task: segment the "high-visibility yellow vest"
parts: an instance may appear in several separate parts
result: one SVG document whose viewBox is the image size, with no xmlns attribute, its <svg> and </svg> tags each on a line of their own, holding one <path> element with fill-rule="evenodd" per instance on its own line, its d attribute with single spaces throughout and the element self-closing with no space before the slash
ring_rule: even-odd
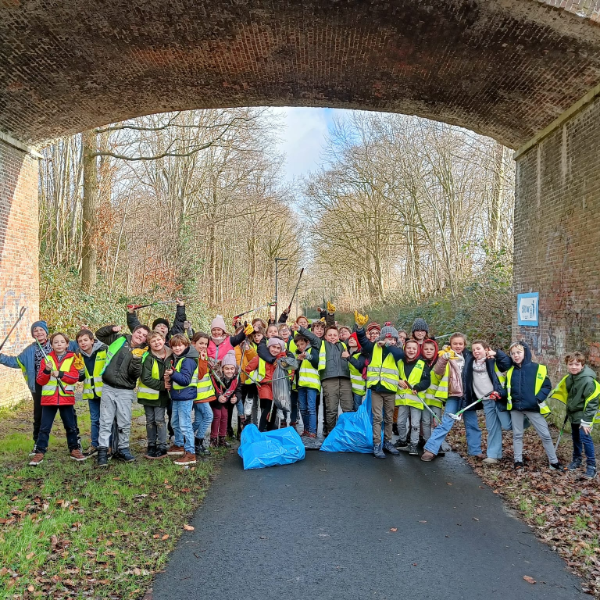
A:
<svg viewBox="0 0 600 600">
<path fill-rule="evenodd" d="M 188 387 L 197 387 L 198 383 L 198 368 L 197 365 L 193 374 L 191 382 L 188 386 L 182 386 L 173 381 L 172 385 L 173 389 L 178 390 L 184 389 Z M 182 356 L 178 358 L 174 368 L 176 371 L 181 372 L 182 365 L 187 356 Z"/>
<path fill-rule="evenodd" d="M 290 337 L 286 345 L 287 346 L 287 350 L 291 352 L 295 355 L 297 350 L 297 346 L 293 338 Z"/>
<path fill-rule="evenodd" d="M 494 364 L 494 369 L 499 381 L 503 388 L 506 388 L 507 374 L 503 372 L 500 371 L 497 365 L 498 364 Z"/>
<path fill-rule="evenodd" d="M 140 379 L 138 386 L 137 399 L 158 400 L 160 395 L 160 391 L 144 386 Z M 152 378 L 158 381 L 160 377 L 158 362 L 152 357 L 151 358 L 153 361 L 151 374 Z M 149 358 L 150 353 L 146 352 L 142 358 L 142 364 Z"/>
<path fill-rule="evenodd" d="M 99 350 L 96 355 L 92 375 L 88 371 L 87 366 L 85 366 L 85 377 L 82 398 L 85 399 L 92 399 L 95 397 L 101 397 L 103 385 L 102 376 L 106 359 L 107 351 L 105 350 Z"/>
<path fill-rule="evenodd" d="M 425 393 L 425 399 L 428 405 L 443 408 L 448 396 L 449 370 L 449 365 L 447 365 L 443 376 L 437 375 L 432 368 L 430 374 L 431 384 Z"/>
<path fill-rule="evenodd" d="M 564 377 L 550 394 L 547 398 L 553 398 L 567 405 L 568 396 L 568 392 L 566 388 L 566 381 L 568 375 Z M 600 395 L 600 383 L 594 379 L 595 387 L 593 392 L 584 400 L 584 413 L 588 404 L 588 403 L 599 395 Z M 600 406 L 594 417 L 592 424 L 600 424 Z"/>
<path fill-rule="evenodd" d="M 541 389 L 547 375 L 547 367 L 539 363 L 537 371 L 534 390 L 534 394 L 537 395 Z M 511 380 L 514 369 L 513 365 L 506 374 L 507 404 L 507 410 L 512 410 L 511 384 Z M 540 414 L 546 416 L 550 414 L 551 410 L 545 401 L 544 401 L 537 406 L 539 406 Z"/>
<path fill-rule="evenodd" d="M 54 396 L 58 388 L 59 396 L 66 397 L 71 397 L 74 390 L 74 385 L 70 384 L 62 383 L 62 388 L 58 385 L 58 381 L 55 377 L 51 376 L 48 382 L 42 387 L 42 393 L 41 391 L 42 398 Z M 61 366 L 61 369 L 64 373 L 69 371 L 75 358 L 75 355 L 64 360 Z M 46 363 L 50 367 L 52 371 L 59 370 L 52 356 L 45 357 Z"/>
<path fill-rule="evenodd" d="M 348 363 L 350 373 L 351 385 L 353 394 L 364 396 L 366 393 L 366 381 L 363 379 L 362 374 L 359 370 L 350 363 Z M 360 355 L 360 352 L 356 352 L 353 356 Z"/>
<path fill-rule="evenodd" d="M 320 391 L 321 387 L 321 383 L 318 370 L 314 368 L 307 358 L 302 361 L 299 371 L 298 387 L 311 388 Z M 312 349 L 308 349 L 306 353 L 309 358 Z"/>
<path fill-rule="evenodd" d="M 26 367 L 18 358 L 16 359 L 18 364 L 21 369 L 26 383 L 28 383 L 28 377 Z"/>
<path fill-rule="evenodd" d="M 258 365 L 257 369 L 248 373 L 248 377 L 253 383 L 257 383 L 261 381 L 265 378 L 266 374 L 266 363 L 263 358 L 259 358 Z"/>
<path fill-rule="evenodd" d="M 419 399 L 425 397 L 424 392 L 418 392 L 415 396 L 410 389 L 404 389 L 398 386 L 395 402 L 396 405 L 401 405 L 414 407 L 423 410 L 424 408 L 422 401 Z M 425 368 L 425 361 L 418 359 L 415 364 L 408 378 L 406 378 L 403 360 L 399 360 L 398 362 L 399 380 L 407 381 L 412 388 L 420 382 Z"/>
<path fill-rule="evenodd" d="M 399 381 L 399 374 L 398 367 L 391 352 L 386 357 L 384 361 L 382 348 L 377 343 L 373 349 L 373 353 L 371 361 L 367 368 L 367 376 L 366 387 L 369 388 L 379 383 L 388 390 L 395 393 L 397 389 Z"/>
<path fill-rule="evenodd" d="M 101 373 L 102 376 L 110 363 L 118 351 L 124 346 L 127 341 L 126 337 L 123 334 L 114 341 L 109 345 L 106 351 L 105 361 Z"/>
<path fill-rule="evenodd" d="M 202 402 L 206 401 L 210 398 L 216 396 L 216 392 L 213 385 L 212 380 L 208 371 L 203 378 L 198 381 L 197 386 L 197 393 L 196 402 Z M 196 377 L 198 372 L 196 371 Z"/>
<path fill-rule="evenodd" d="M 321 371 L 326 368 L 326 348 L 325 341 L 322 341 L 320 349 L 319 356 L 318 370 Z M 347 347 L 344 342 L 339 342 L 346 351 Z"/>
</svg>

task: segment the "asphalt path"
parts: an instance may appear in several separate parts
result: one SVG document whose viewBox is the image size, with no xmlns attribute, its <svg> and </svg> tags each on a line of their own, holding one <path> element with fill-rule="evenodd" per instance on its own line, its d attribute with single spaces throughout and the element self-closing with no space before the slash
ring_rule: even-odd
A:
<svg viewBox="0 0 600 600">
<path fill-rule="evenodd" d="M 522 599 L 571 600 L 590 597 L 581 592 L 579 580 L 567 571 L 561 558 L 536 539 L 530 528 L 515 517 L 456 453 L 427 464 L 406 454 L 380 461 L 369 455 L 307 452 L 306 459 L 293 465 L 243 472 L 240 458 L 234 452 L 226 458 L 221 471 L 193 519 L 194 532 L 184 532 L 163 573 L 157 576 L 151 597 L 156 600 L 242 599 L 246 600 L 317 599 L 464 600 Z M 531 576 L 537 583 L 527 583 L 522 577 Z"/>
</svg>

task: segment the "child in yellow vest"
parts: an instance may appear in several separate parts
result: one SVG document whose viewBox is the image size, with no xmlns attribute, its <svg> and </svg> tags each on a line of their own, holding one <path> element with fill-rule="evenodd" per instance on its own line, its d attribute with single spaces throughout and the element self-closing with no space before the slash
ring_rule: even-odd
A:
<svg viewBox="0 0 600 600">
<path fill-rule="evenodd" d="M 423 402 L 425 391 L 430 387 L 430 378 L 429 369 L 424 361 L 419 358 L 419 345 L 417 341 L 412 339 L 406 341 L 404 348 L 404 358 L 398 361 L 399 381 L 396 397 L 396 405 L 399 406 L 398 421 L 399 439 L 395 446 L 400 450 L 408 451 L 410 455 L 418 456 L 418 447 L 422 416 L 425 409 Z M 408 438 L 407 423 L 409 416 L 411 424 L 410 433 L 410 442 Z"/>
</svg>

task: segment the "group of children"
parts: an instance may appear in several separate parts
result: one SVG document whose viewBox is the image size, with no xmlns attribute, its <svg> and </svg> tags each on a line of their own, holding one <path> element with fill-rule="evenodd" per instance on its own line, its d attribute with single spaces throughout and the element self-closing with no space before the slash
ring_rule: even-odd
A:
<svg viewBox="0 0 600 600">
<path fill-rule="evenodd" d="M 564 403 L 572 434 L 573 459 L 566 469 L 579 470 L 585 453 L 587 478 L 596 476 L 595 451 L 590 433 L 595 422 L 599 422 L 600 384 L 579 351 L 565 356 L 568 373 L 553 390 L 545 366 L 532 361 L 531 351 L 523 341 L 511 344 L 508 355 L 480 340 L 473 341 L 469 351 L 465 335 L 455 332 L 441 350 L 423 318 L 414 320 L 410 337 L 387 323 L 382 327 L 357 312 L 353 329 L 335 323 L 335 307 L 329 303 L 312 326 L 302 315 L 289 327 L 285 310 L 277 323 L 255 319 L 249 324 L 234 319 L 232 336 L 228 334 L 224 318 L 218 315 L 211 323 L 210 333 L 194 332 L 186 320 L 184 301 L 179 301 L 173 328 L 166 319 L 157 319 L 150 328 L 140 323 L 134 309 L 129 309 L 127 321 L 131 333 L 123 332 L 121 326 L 109 325 L 95 332 L 83 328 L 71 342 L 65 333 L 49 334 L 45 321 L 35 322 L 30 329 L 35 341 L 15 357 L 0 354 L 0 364 L 22 370 L 34 400 L 34 447 L 29 465 L 36 466 L 43 461 L 55 415 L 59 412 L 64 425 L 71 458 L 80 461 L 96 455 L 98 466 L 106 467 L 110 458 L 134 462 L 129 443 L 133 402 L 144 405 L 147 435 L 146 458 L 152 460 L 172 456 L 176 465 L 193 465 L 199 456 L 210 456 L 210 447 L 229 446 L 227 437 L 233 435 L 232 417 L 237 408 L 237 433 L 253 422 L 263 431 L 302 424 L 302 437 L 317 438 L 319 407 L 323 403 L 323 435 L 335 428 L 339 413 L 356 411 L 370 391 L 373 422 L 373 455 L 378 458 L 404 451 L 416 457 L 423 444 L 422 461 L 428 462 L 444 454 L 446 435 L 459 419 L 465 423 L 468 454 L 494 465 L 502 458 L 502 430 L 513 430 L 514 469 L 524 469 L 523 432 L 531 424 L 541 439 L 552 469 L 561 470 L 545 417 L 551 412 L 546 400 L 552 397 Z M 91 423 L 91 446 L 82 452 L 75 408 L 75 383 L 83 382 L 83 399 L 88 401 Z M 487 457 L 482 453 L 482 437 L 476 413 L 483 408 L 487 432 Z"/>
</svg>

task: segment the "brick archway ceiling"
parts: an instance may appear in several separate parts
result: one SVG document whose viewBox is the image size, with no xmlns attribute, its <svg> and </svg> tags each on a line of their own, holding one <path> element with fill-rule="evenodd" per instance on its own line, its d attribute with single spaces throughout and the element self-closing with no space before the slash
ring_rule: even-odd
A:
<svg viewBox="0 0 600 600">
<path fill-rule="evenodd" d="M 26 142 L 33 143 L 135 116 L 171 110 L 254 105 L 323 106 L 408 113 L 456 124 L 493 137 L 513 148 L 525 142 L 600 82 L 600 28 L 597 24 L 600 2 L 585 2 L 585 10 L 574 0 L 104 0 L 0 0 L 0 130 Z"/>
</svg>

